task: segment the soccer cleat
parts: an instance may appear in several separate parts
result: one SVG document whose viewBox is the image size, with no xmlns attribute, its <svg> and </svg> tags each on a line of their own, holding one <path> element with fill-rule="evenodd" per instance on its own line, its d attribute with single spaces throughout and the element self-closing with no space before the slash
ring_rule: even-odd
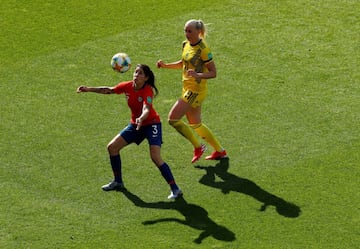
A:
<svg viewBox="0 0 360 249">
<path fill-rule="evenodd" d="M 200 144 L 202 145 L 198 148 L 195 148 L 194 151 L 194 155 L 191 162 L 193 163 L 199 160 L 203 154 L 206 150 L 207 149 L 205 145 L 204 144 Z"/>
<path fill-rule="evenodd" d="M 227 154 L 225 150 L 221 151 L 223 152 L 214 151 L 211 155 L 206 157 L 205 159 L 208 160 L 218 160 L 222 158 L 227 158 Z"/>
<path fill-rule="evenodd" d="M 178 189 L 174 191 L 171 191 L 170 196 L 169 194 L 168 199 L 176 199 L 178 197 L 182 196 L 183 194 L 181 190 L 179 189 Z"/>
<path fill-rule="evenodd" d="M 102 190 L 107 191 L 115 190 L 119 190 L 124 189 L 124 185 L 125 184 L 121 183 L 115 181 L 113 181 L 107 184 L 102 186 Z"/>
</svg>

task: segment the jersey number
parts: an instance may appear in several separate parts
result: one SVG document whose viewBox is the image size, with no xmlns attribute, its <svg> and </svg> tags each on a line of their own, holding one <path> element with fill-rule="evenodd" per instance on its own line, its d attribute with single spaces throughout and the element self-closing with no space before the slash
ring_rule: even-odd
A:
<svg viewBox="0 0 360 249">
<path fill-rule="evenodd" d="M 152 131 L 154 135 L 157 135 L 158 133 L 158 129 L 157 125 L 152 125 L 153 129 Z"/>
</svg>

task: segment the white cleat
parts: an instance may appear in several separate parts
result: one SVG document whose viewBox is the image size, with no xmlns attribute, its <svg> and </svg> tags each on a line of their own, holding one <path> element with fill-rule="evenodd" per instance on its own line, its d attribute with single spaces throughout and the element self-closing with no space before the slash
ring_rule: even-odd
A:
<svg viewBox="0 0 360 249">
<path fill-rule="evenodd" d="M 175 199 L 183 195 L 182 191 L 179 189 L 178 189 L 174 191 L 171 191 L 170 196 L 169 194 L 168 199 Z"/>
<path fill-rule="evenodd" d="M 125 184 L 121 183 L 115 181 L 113 181 L 107 184 L 102 186 L 102 190 L 107 191 L 115 190 L 119 190 L 124 189 L 124 185 Z"/>
</svg>

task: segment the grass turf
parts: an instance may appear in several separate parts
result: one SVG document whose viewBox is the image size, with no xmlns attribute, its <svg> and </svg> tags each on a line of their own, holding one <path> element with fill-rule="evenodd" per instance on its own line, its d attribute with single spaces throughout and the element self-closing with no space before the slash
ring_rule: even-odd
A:
<svg viewBox="0 0 360 249">
<path fill-rule="evenodd" d="M 207 1 L 206 7 L 196 2 L 186 4 L 169 1 L 62 1 L 2 2 L 0 47 L 1 51 L 0 74 L 1 131 L 0 162 L 1 211 L 0 216 L 0 248 L 355 248 L 359 243 L 359 115 L 360 111 L 359 72 L 359 3 L 355 1 L 303 1 Z M 167 201 L 168 188 L 149 158 L 147 145 L 130 146 L 122 152 L 124 179 L 129 192 L 102 193 L 100 186 L 112 178 L 105 145 L 128 122 L 129 114 L 123 97 L 89 94 L 76 95 L 75 90 L 78 85 L 111 85 L 131 78 L 131 73 L 120 75 L 110 70 L 110 56 L 119 51 L 126 51 L 135 63 L 146 63 L 153 67 L 160 92 L 155 104 L 163 119 L 164 141 L 162 155 L 172 168 L 174 175 L 185 194 L 184 199 L 177 202 Z M 202 160 L 193 167 L 190 162 L 192 152 L 191 145 L 166 124 L 166 115 L 180 92 L 180 72 L 155 69 L 156 59 L 171 61 L 179 59 L 183 25 L 190 18 L 200 18 L 210 24 L 208 42 L 213 50 L 219 76 L 209 81 L 210 92 L 203 109 L 203 120 L 213 130 L 229 153 L 231 160 L 219 163 Z"/>
</svg>

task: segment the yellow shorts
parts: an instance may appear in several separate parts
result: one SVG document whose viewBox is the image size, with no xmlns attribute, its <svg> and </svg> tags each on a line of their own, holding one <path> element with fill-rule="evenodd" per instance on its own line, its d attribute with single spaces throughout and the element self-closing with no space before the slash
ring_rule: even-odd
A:
<svg viewBox="0 0 360 249">
<path fill-rule="evenodd" d="M 185 102 L 189 104 L 194 108 L 200 106 L 202 106 L 201 105 L 205 98 L 207 93 L 206 91 L 200 92 L 194 92 L 188 89 L 183 88 L 182 90 L 182 94 L 181 99 Z"/>
</svg>

